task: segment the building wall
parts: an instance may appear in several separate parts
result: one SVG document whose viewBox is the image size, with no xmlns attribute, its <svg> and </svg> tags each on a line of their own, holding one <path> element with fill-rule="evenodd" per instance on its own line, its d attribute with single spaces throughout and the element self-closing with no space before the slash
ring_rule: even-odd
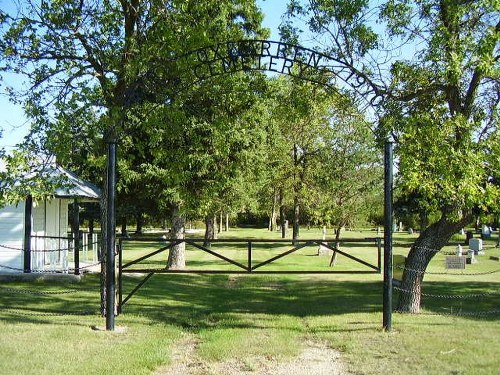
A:
<svg viewBox="0 0 500 375">
<path fill-rule="evenodd" d="M 16 205 L 7 206 L 0 209 L 0 265 L 5 267 L 0 267 L 0 272 L 5 272 L 22 270 L 24 265 L 23 251 L 24 235 L 24 218 L 25 202 L 21 202 Z"/>
<path fill-rule="evenodd" d="M 6 206 L 0 209 L 0 272 L 19 272 L 23 270 L 24 266 L 24 218 L 25 202 L 21 202 L 17 205 Z M 40 201 L 33 204 L 32 215 L 32 234 L 36 236 L 66 237 L 68 229 L 68 205 L 71 200 L 54 198 L 56 199 Z M 68 241 L 62 240 L 43 238 L 32 238 L 31 245 L 32 250 L 31 257 L 31 269 L 36 270 L 45 269 L 47 264 L 61 263 L 61 256 L 62 252 L 53 252 L 52 249 L 68 249 Z"/>
<path fill-rule="evenodd" d="M 56 270 L 64 263 L 67 252 L 64 251 L 69 248 L 68 241 L 59 237 L 67 237 L 67 214 L 68 206 L 66 200 L 55 198 L 45 200 L 36 204 L 33 210 L 33 234 L 41 237 L 36 237 L 32 239 L 32 253 L 31 260 L 32 270 Z"/>
</svg>

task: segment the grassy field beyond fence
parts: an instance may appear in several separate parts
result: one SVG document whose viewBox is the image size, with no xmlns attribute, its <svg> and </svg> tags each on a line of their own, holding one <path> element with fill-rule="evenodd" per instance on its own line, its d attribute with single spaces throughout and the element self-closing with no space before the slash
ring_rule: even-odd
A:
<svg viewBox="0 0 500 375">
<path fill-rule="evenodd" d="M 104 318 L 99 316 L 99 274 L 88 274 L 79 282 L 67 280 L 2 281 L 0 292 L 0 374 L 151 374 L 172 361 L 172 350 L 188 337 L 196 340 L 195 354 L 208 363 L 234 358 L 244 362 L 250 372 L 258 358 L 272 358 L 277 361 L 285 360 L 299 354 L 306 342 L 321 342 L 342 352 L 342 358 L 351 374 L 494 374 L 498 371 L 500 347 L 500 262 L 488 259 L 490 255 L 500 255 L 492 240 L 486 243 L 486 255 L 478 257 L 478 263 L 467 265 L 466 270 L 445 270 L 445 254 L 454 252 L 455 244 L 447 247 L 433 259 L 424 280 L 423 314 L 417 315 L 394 314 L 392 333 L 382 332 L 382 274 L 348 275 L 154 275 L 127 303 L 122 314 L 116 319 L 117 333 L 93 329 L 104 326 Z M 315 249 L 305 249 L 272 265 L 276 270 L 309 268 L 328 269 L 329 257 L 314 256 Z M 127 243 L 123 258 L 130 260 L 156 249 L 161 234 L 153 234 L 151 243 Z M 223 238 L 279 238 L 279 234 L 262 230 L 240 229 L 221 234 Z M 188 254 L 188 266 L 202 268 L 225 267 L 200 251 L 190 250 Z M 416 236 L 396 232 L 394 253 L 405 254 Z M 375 231 L 342 232 L 342 238 L 364 238 L 377 236 Z M 142 279 L 137 275 L 125 275 L 123 288 L 130 290 Z M 370 249 L 346 247 L 345 251 L 357 252 L 371 262 L 375 258 Z M 301 238 L 321 239 L 320 229 L 302 230 Z M 245 259 L 238 249 L 219 247 L 220 251 L 228 256 Z M 339 256 L 335 268 L 356 267 L 345 258 Z M 151 264 L 164 265 L 166 253 L 150 260 Z M 262 248 L 255 251 L 264 259 L 265 251 L 281 251 Z"/>
</svg>

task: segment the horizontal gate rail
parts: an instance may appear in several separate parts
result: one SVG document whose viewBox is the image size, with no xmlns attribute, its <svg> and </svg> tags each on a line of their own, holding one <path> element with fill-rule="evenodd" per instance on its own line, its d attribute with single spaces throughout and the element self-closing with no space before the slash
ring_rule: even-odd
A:
<svg viewBox="0 0 500 375">
<path fill-rule="evenodd" d="M 167 245 L 129 262 L 123 264 L 123 242 L 146 242 L 150 243 L 165 242 L 165 239 L 135 238 L 120 239 L 118 248 L 119 262 L 118 278 L 119 292 L 118 313 L 121 313 L 122 307 L 154 274 L 224 274 L 241 275 L 245 274 L 278 275 L 295 274 L 299 275 L 356 274 L 368 274 L 381 273 L 382 238 L 349 239 L 333 240 L 293 240 L 292 248 L 252 266 L 253 244 L 290 244 L 292 240 L 274 239 L 226 239 L 208 240 L 212 244 L 221 243 L 247 245 L 247 266 L 214 251 L 205 246 L 206 239 L 179 239 L 171 240 Z M 333 255 L 340 254 L 360 264 L 369 268 L 369 270 L 264 270 L 260 268 L 306 247 L 315 245 L 322 246 L 330 250 Z M 163 268 L 133 268 L 132 266 L 168 250 L 181 243 L 185 243 L 239 268 L 239 270 L 201 269 L 166 269 L 167 259 Z M 340 249 L 341 244 L 364 243 L 375 243 L 377 247 L 377 266 L 366 261 L 350 254 Z M 123 273 L 147 275 L 127 295 L 123 299 Z"/>
</svg>

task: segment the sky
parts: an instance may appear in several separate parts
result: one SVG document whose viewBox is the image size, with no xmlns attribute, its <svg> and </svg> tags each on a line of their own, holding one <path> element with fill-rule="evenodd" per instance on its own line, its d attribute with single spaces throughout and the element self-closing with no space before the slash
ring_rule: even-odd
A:
<svg viewBox="0 0 500 375">
<path fill-rule="evenodd" d="M 7 97 L 5 91 L 5 87 L 10 85 L 15 86 L 18 84 L 19 78 L 13 75 L 7 75 L 3 74 L 0 83 L 0 128 L 2 132 L 0 140 L 0 147 L 8 151 L 14 148 L 16 144 L 20 143 L 27 134 L 29 129 L 30 123 L 28 119 L 24 116 L 22 106 L 11 103 Z M 277 29 L 281 19 L 281 15 L 285 12 L 287 0 L 257 0 L 257 3 L 266 15 L 263 24 L 271 30 L 271 35 L 270 40 L 280 40 Z M 8 11 L 12 3 L 10 0 L 0 0 L 0 10 Z"/>
</svg>

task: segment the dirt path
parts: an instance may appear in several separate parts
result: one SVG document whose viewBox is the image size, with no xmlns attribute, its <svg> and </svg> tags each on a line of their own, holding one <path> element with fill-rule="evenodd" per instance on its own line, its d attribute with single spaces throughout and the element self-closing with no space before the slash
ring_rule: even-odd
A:
<svg viewBox="0 0 500 375">
<path fill-rule="evenodd" d="M 286 360 L 279 361 L 273 358 L 257 357 L 245 358 L 245 360 L 235 359 L 219 362 L 205 362 L 197 356 L 196 349 L 198 342 L 195 336 L 186 334 L 185 336 L 174 349 L 172 356 L 172 366 L 160 368 L 156 371 L 155 375 L 241 375 L 249 374 L 276 375 L 348 375 L 339 352 L 317 342 L 307 341 L 303 350 L 297 357 Z"/>
</svg>

